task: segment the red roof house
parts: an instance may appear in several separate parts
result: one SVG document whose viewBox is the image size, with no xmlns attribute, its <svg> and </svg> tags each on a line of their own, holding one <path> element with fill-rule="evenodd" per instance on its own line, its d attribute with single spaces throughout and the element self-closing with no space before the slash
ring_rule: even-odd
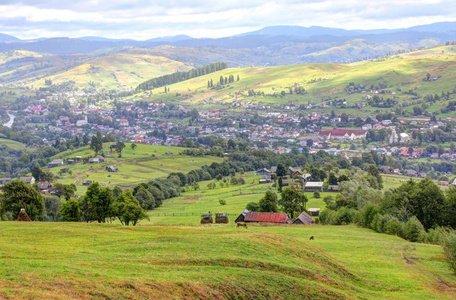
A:
<svg viewBox="0 0 456 300">
<path fill-rule="evenodd" d="M 263 222 L 270 223 L 285 224 L 289 224 L 292 222 L 286 213 L 261 212 L 249 212 L 245 215 L 244 220 L 244 222 Z"/>
</svg>

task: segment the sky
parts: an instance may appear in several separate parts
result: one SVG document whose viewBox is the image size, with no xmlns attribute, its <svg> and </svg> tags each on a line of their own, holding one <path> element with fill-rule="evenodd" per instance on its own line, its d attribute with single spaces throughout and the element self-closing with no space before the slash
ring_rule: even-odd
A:
<svg viewBox="0 0 456 300">
<path fill-rule="evenodd" d="M 456 1 L 452 0 L 296 0 L 271 1 L 266 0 L 231 0 L 227 1 L 207 0 L 190 0 L 186 1 L 168 0 L 155 1 L 137 0 L 21 0 L 0 0 L 0 32 L 12 35 L 22 39 L 29 39 L 41 37 L 70 37 L 97 36 L 111 38 L 125 38 L 141 40 L 157 37 L 185 34 L 198 38 L 205 37 L 223 37 L 255 30 L 268 26 L 279 25 L 322 26 L 349 29 L 386 29 L 401 28 L 446 21 L 456 21 Z"/>
</svg>

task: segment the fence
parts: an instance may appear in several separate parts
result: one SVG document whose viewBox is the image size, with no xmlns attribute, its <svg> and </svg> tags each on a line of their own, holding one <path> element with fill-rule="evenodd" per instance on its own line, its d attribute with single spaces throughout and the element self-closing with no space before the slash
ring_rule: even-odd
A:
<svg viewBox="0 0 456 300">
<path fill-rule="evenodd" d="M 172 213 L 169 212 L 165 213 L 149 213 L 148 215 L 151 217 L 171 217 L 190 216 L 196 216 L 200 217 L 202 213 L 198 213 L 194 212 L 190 213 L 180 213 L 182 212 L 176 213 Z M 226 213 L 227 216 L 236 217 L 240 215 L 237 213 Z"/>
</svg>

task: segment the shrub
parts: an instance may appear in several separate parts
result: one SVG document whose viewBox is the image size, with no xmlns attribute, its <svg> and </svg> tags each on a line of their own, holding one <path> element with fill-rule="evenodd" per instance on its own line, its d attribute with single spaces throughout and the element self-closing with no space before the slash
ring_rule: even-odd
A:
<svg viewBox="0 0 456 300">
<path fill-rule="evenodd" d="M 227 200 L 221 199 L 220 198 L 219 203 L 222 205 L 226 205 L 227 204 L 226 201 Z"/>
<path fill-rule="evenodd" d="M 331 224 L 334 225 L 346 225 L 352 223 L 356 212 L 355 210 L 347 208 L 348 207 L 343 207 L 338 210 L 336 215 L 334 219 Z"/>
<path fill-rule="evenodd" d="M 357 224 L 364 227 L 370 227 L 374 218 L 374 217 L 378 212 L 378 207 L 372 204 L 366 204 L 360 212 L 360 214 L 356 221 L 360 222 Z"/>
<path fill-rule="evenodd" d="M 315 199 L 316 197 L 317 199 L 321 197 L 320 192 L 319 191 L 315 191 L 313 195 L 314 195 Z"/>
<path fill-rule="evenodd" d="M 438 227 L 434 229 L 429 229 L 426 235 L 425 240 L 426 242 L 434 244 L 441 244 L 444 239 L 444 238 L 448 232 L 442 227 Z"/>
<path fill-rule="evenodd" d="M 386 222 L 384 232 L 391 235 L 396 235 L 400 236 L 402 235 L 403 225 L 396 217 L 392 217 Z"/>
<path fill-rule="evenodd" d="M 334 221 L 336 217 L 337 213 L 336 211 L 330 209 L 326 209 L 321 212 L 319 217 L 320 223 L 325 224 L 332 224 Z"/>
<path fill-rule="evenodd" d="M 456 233 L 455 231 L 451 231 L 444 234 L 442 238 L 442 246 L 444 250 L 447 261 L 450 263 L 454 270 L 456 270 Z"/>
<path fill-rule="evenodd" d="M 259 204 L 255 202 L 251 202 L 247 204 L 246 209 L 250 211 L 259 211 Z"/>
<path fill-rule="evenodd" d="M 423 240 L 425 235 L 424 227 L 423 226 L 419 220 L 414 216 L 413 216 L 405 223 L 404 232 L 404 238 L 412 242 L 419 242 Z"/>
</svg>

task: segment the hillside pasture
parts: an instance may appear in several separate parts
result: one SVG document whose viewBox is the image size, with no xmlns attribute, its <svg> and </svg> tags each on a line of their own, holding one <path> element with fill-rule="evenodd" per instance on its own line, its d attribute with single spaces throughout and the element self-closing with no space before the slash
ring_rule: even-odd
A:
<svg viewBox="0 0 456 300">
<path fill-rule="evenodd" d="M 0 234 L 0 298 L 9 299 L 27 298 L 50 299 L 84 298 L 89 299 L 169 299 L 173 298 L 198 299 L 249 299 L 254 298 L 297 299 L 454 299 L 456 295 L 456 278 L 443 257 L 441 246 L 410 243 L 399 238 L 351 226 L 249 226 L 248 230 L 229 225 L 191 227 L 161 226 L 148 226 L 126 227 L 111 224 L 61 223 L 41 223 L 3 222 Z M 309 236 L 315 236 L 315 241 L 309 241 Z"/>
</svg>

